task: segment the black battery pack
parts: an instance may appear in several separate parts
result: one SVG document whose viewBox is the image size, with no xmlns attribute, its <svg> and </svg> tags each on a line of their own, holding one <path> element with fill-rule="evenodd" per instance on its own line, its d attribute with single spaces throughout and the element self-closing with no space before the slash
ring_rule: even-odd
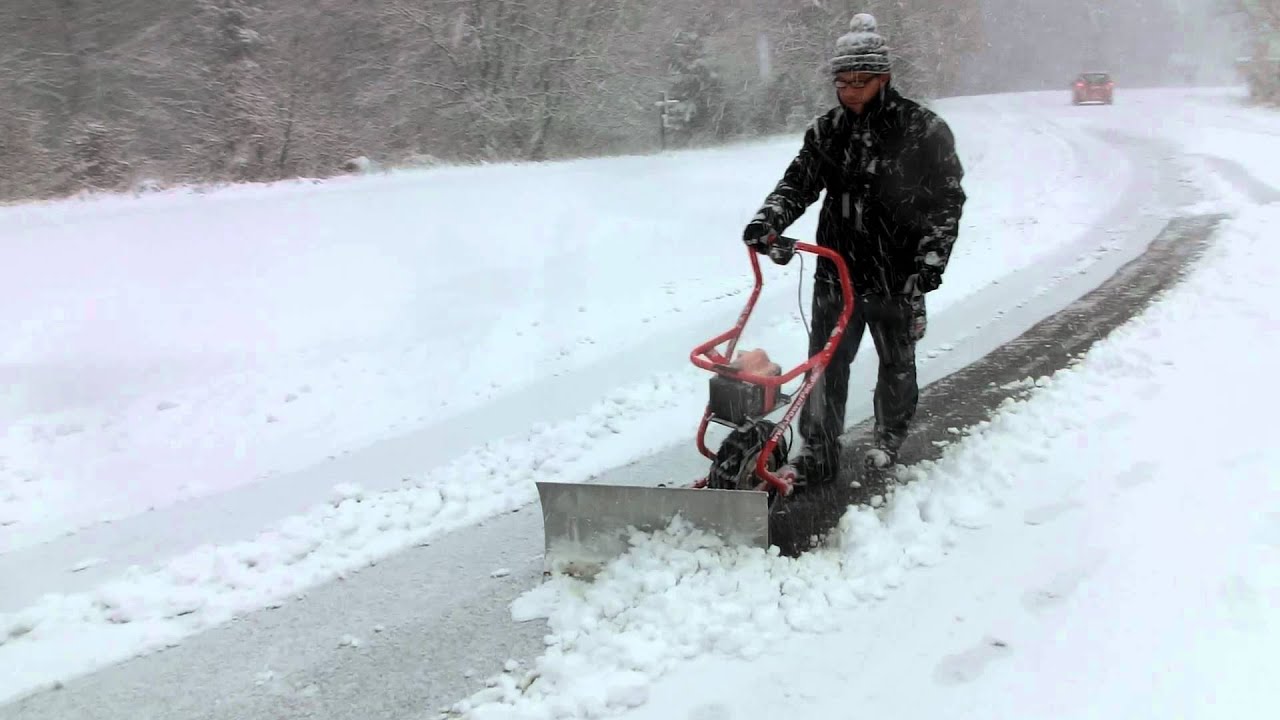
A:
<svg viewBox="0 0 1280 720">
<path fill-rule="evenodd" d="M 764 417 L 775 409 L 777 400 L 777 389 L 717 375 L 710 379 L 710 409 L 713 416 L 735 425 L 741 425 L 752 419 Z"/>
</svg>

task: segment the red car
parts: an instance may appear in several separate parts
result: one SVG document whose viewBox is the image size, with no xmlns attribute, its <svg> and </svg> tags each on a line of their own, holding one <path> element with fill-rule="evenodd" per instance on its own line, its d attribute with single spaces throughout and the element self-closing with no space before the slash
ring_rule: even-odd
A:
<svg viewBox="0 0 1280 720">
<path fill-rule="evenodd" d="M 1072 97 L 1074 106 L 1084 103 L 1101 103 L 1110 105 L 1113 101 L 1114 82 L 1108 73 L 1102 72 L 1091 72 L 1079 75 L 1073 84 Z"/>
</svg>

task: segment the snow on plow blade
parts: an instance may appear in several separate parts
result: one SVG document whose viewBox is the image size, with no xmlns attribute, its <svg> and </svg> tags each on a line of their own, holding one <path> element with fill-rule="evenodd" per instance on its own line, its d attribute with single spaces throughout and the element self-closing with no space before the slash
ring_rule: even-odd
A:
<svg viewBox="0 0 1280 720">
<path fill-rule="evenodd" d="M 629 550 L 628 537 L 632 530 L 650 532 L 664 530 L 677 515 L 693 527 L 717 536 L 730 545 L 767 548 L 769 536 L 768 519 L 768 495 L 764 492 L 683 488 L 538 482 L 537 486 L 543 513 L 545 544 L 545 572 L 582 576 L 592 576 L 605 564 Z"/>
</svg>

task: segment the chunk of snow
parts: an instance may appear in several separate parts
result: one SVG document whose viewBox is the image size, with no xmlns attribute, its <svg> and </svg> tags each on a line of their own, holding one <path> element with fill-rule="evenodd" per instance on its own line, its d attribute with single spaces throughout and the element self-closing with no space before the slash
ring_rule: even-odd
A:
<svg viewBox="0 0 1280 720">
<path fill-rule="evenodd" d="M 73 565 L 69 572 L 76 573 L 82 572 L 84 571 L 97 566 L 105 562 L 105 560 L 98 558 L 89 558 L 80 561 Z"/>
</svg>

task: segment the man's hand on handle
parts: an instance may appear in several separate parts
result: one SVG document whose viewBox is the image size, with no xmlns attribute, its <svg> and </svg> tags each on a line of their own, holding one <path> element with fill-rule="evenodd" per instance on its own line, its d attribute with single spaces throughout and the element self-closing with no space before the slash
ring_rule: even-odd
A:
<svg viewBox="0 0 1280 720">
<path fill-rule="evenodd" d="M 909 277 L 905 290 L 907 294 L 925 294 L 937 289 L 942 283 L 941 273 L 937 269 L 927 265 L 921 265 L 915 273 Z"/>
<path fill-rule="evenodd" d="M 767 254 L 773 262 L 779 265 L 787 265 L 795 253 L 795 241 L 778 234 L 771 224 L 761 219 L 756 219 L 749 223 L 744 231 L 743 240 L 746 245 L 758 253 Z"/>
</svg>

